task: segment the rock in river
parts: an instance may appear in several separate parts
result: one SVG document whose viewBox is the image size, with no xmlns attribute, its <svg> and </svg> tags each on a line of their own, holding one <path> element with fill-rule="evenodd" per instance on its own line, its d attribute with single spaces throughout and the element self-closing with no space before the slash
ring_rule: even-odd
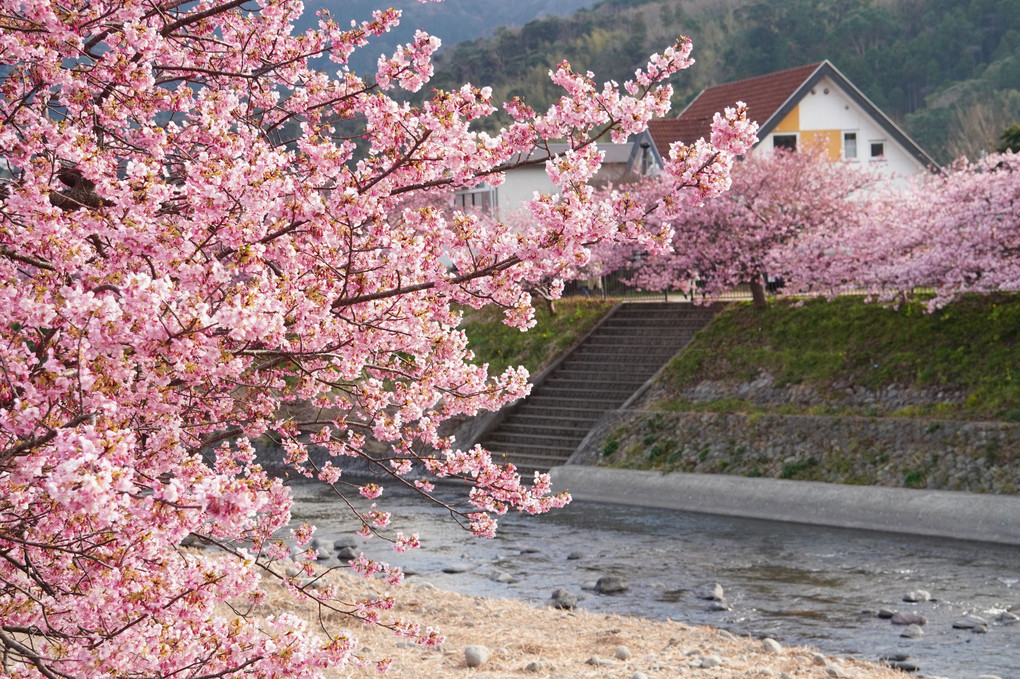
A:
<svg viewBox="0 0 1020 679">
<path fill-rule="evenodd" d="M 625 580 L 618 576 L 602 576 L 597 581 L 595 587 L 595 591 L 601 594 L 608 594 L 617 593 L 625 591 L 629 588 L 629 584 Z"/>
<path fill-rule="evenodd" d="M 988 625 L 988 621 L 982 617 L 972 614 L 965 614 L 953 620 L 952 627 L 956 629 L 969 629 L 977 631 L 987 631 Z"/>
<path fill-rule="evenodd" d="M 927 624 L 927 619 L 922 615 L 916 613 L 900 611 L 896 613 L 891 617 L 890 622 L 895 625 L 916 625 L 923 626 Z"/>
<path fill-rule="evenodd" d="M 906 638 L 921 638 L 924 634 L 923 630 L 920 625 L 912 624 L 906 627 L 899 636 Z"/>
<path fill-rule="evenodd" d="M 554 608 L 570 610 L 574 608 L 578 601 L 578 597 L 574 594 L 562 588 L 558 588 L 551 594 L 550 603 Z"/>
<path fill-rule="evenodd" d="M 723 587 L 718 583 L 711 583 L 702 589 L 698 594 L 699 598 L 715 601 L 723 601 L 725 597 Z"/>
<path fill-rule="evenodd" d="M 466 562 L 455 563 L 450 564 L 442 568 L 442 572 L 449 574 L 456 574 L 469 572 L 474 569 L 474 565 Z"/>
</svg>

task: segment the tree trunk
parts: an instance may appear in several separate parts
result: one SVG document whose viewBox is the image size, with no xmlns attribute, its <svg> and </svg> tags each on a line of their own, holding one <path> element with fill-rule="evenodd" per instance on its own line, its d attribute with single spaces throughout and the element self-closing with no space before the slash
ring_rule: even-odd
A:
<svg viewBox="0 0 1020 679">
<path fill-rule="evenodd" d="M 750 282 L 750 287 L 752 295 L 753 305 L 756 308 L 767 308 L 767 301 L 764 287 L 760 280 Z"/>
</svg>

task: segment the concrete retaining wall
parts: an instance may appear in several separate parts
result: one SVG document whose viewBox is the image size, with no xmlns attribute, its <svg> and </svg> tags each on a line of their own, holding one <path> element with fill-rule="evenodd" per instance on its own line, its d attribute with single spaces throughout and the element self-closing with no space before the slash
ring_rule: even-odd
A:
<svg viewBox="0 0 1020 679">
<path fill-rule="evenodd" d="M 1020 545 L 1020 497 L 868 486 L 850 486 L 815 482 L 741 477 L 707 474 L 670 473 L 565 465 L 551 470 L 555 490 L 569 489 L 575 499 L 662 508 L 808 524 Z"/>
</svg>

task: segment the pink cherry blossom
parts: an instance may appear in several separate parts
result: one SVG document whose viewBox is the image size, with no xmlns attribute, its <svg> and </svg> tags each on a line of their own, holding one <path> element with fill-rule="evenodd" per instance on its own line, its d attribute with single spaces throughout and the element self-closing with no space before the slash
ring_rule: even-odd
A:
<svg viewBox="0 0 1020 679">
<path fill-rule="evenodd" d="M 634 240 L 621 246 L 602 245 L 597 255 L 606 270 L 629 269 L 628 280 L 638 287 L 657 290 L 671 289 L 710 296 L 748 282 L 759 289 L 765 275 L 781 277 L 793 288 L 804 287 L 802 256 L 811 259 L 816 251 L 804 245 L 811 237 L 823 237 L 863 221 L 872 206 L 868 191 L 879 178 L 874 174 L 830 161 L 808 147 L 796 153 L 750 157 L 728 168 L 711 159 L 700 180 L 729 186 L 727 191 L 706 197 L 701 208 L 691 209 L 698 194 L 685 198 L 672 189 L 673 176 L 669 172 L 630 188 L 618 205 L 625 205 L 649 231 L 658 226 L 661 241 L 642 248 Z M 675 157 L 703 158 L 705 153 L 696 145 L 674 148 Z M 739 114 L 730 130 L 751 131 L 743 114 Z M 713 133 L 713 141 L 724 147 L 732 147 L 724 132 Z"/>
<path fill-rule="evenodd" d="M 670 76 L 692 64 L 688 39 L 660 53 L 621 90 L 561 63 L 551 75 L 564 93 L 546 112 L 511 102 L 515 122 L 496 136 L 472 130 L 471 122 L 496 110 L 489 87 L 470 85 L 433 93 L 417 106 L 402 100 L 402 91 L 427 88 L 438 40 L 422 32 L 381 61 L 369 80 L 348 70 L 349 57 L 400 21 L 398 10 L 379 11 L 367 22 L 347 24 L 321 11 L 317 30 L 293 33 L 304 5 L 293 0 L 263 0 L 250 6 L 219 0 L 157 6 L 137 0 L 0 1 L 0 138 L 4 175 L 0 196 L 0 547 L 0 636 L 6 671 L 20 677 L 187 676 L 315 677 L 353 661 L 357 641 L 337 622 L 311 626 L 286 613 L 266 617 L 243 604 L 265 601 L 267 582 L 275 582 L 299 600 L 436 645 L 442 635 L 387 619 L 393 598 L 345 602 L 337 588 L 308 586 L 318 575 L 309 525 L 287 533 L 292 499 L 281 478 L 268 474 L 254 452 L 257 439 L 279 441 L 288 475 L 326 484 L 361 536 L 389 540 L 398 551 L 420 546 L 418 536 L 390 535 L 390 513 L 363 504 L 382 493 L 382 483 L 346 484 L 345 459 L 360 456 L 386 483 L 417 490 L 425 502 L 437 502 L 429 475 L 468 481 L 470 507 L 448 507 L 469 531 L 490 537 L 505 511 L 544 512 L 570 501 L 541 474 L 528 482 L 480 448 L 462 450 L 438 428 L 447 419 L 500 408 L 530 390 L 523 367 L 494 375 L 475 363 L 460 323 L 464 306 L 499 305 L 509 323 L 526 329 L 532 322 L 530 287 L 587 263 L 597 243 L 628 241 L 659 247 L 670 234 L 659 225 L 644 227 L 636 202 L 595 193 L 589 184 L 603 158 L 594 139 L 632 135 L 669 110 Z M 730 162 L 754 133 L 738 109 L 716 120 L 718 138 L 672 154 L 666 174 L 688 208 L 725 188 Z M 527 229 L 445 208 L 453 191 L 485 181 L 497 186 L 508 169 L 542 161 L 560 188 L 529 203 Z M 396 586 L 400 572 L 366 556 L 353 567 Z M 569 140 L 569 151 L 539 158 L 553 138 Z M 206 551 L 181 549 L 186 537 L 205 545 Z M 334 72 L 315 69 L 325 54 Z"/>
</svg>

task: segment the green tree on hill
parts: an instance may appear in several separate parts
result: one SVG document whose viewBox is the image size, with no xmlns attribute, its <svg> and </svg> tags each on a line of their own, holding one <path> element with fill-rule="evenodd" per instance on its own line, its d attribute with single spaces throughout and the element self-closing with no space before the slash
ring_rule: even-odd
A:
<svg viewBox="0 0 1020 679">
<path fill-rule="evenodd" d="M 1001 152 L 1009 151 L 1020 152 L 1020 123 L 1014 123 L 1004 130 L 1000 137 L 1001 143 L 998 150 Z"/>
</svg>

